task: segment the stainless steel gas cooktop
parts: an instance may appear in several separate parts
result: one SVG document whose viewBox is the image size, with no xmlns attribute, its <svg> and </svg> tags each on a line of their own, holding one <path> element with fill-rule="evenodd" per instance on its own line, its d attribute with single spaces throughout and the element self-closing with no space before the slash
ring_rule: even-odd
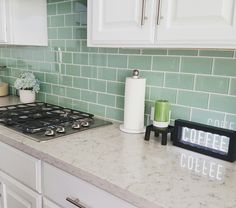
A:
<svg viewBox="0 0 236 208">
<path fill-rule="evenodd" d="M 34 103 L 22 104 L 0 107 L 0 124 L 17 131 L 22 133 L 39 142 L 44 141 L 50 140 L 54 138 L 74 133 L 76 133 L 98 127 L 111 124 L 111 122 L 96 118 L 91 114 L 80 111 L 70 109 L 42 102 L 38 102 Z"/>
</svg>

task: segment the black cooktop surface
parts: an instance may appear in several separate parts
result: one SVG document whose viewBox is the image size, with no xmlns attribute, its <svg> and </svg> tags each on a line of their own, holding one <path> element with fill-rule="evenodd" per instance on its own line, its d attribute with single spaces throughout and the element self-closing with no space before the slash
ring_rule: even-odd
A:
<svg viewBox="0 0 236 208">
<path fill-rule="evenodd" d="M 58 137 L 86 130 L 93 128 L 111 124 L 111 122 L 96 118 L 92 114 L 80 111 L 62 107 L 42 102 L 38 102 L 34 103 L 22 104 L 0 107 L 0 124 L 7 126 L 7 127 L 27 135 L 31 138 L 37 141 L 46 141 Z"/>
</svg>

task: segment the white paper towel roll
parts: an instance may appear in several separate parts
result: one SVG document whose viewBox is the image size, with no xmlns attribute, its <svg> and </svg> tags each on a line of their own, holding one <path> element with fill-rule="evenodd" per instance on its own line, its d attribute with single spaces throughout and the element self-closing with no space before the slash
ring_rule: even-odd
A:
<svg viewBox="0 0 236 208">
<path fill-rule="evenodd" d="M 145 132 L 144 123 L 144 111 L 145 95 L 146 79 L 142 78 L 132 77 L 127 77 L 129 78 L 126 78 L 125 90 L 125 94 L 124 115 L 124 124 L 120 126 L 120 129 L 125 132 L 130 133 L 141 133 Z"/>
</svg>

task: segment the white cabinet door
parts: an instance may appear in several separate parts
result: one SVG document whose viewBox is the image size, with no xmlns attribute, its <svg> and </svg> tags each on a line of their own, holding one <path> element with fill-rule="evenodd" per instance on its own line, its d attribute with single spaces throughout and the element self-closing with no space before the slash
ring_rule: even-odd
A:
<svg viewBox="0 0 236 208">
<path fill-rule="evenodd" d="M 152 0 L 88 0 L 88 46 L 94 46 L 98 45 L 103 46 L 107 46 L 111 45 L 114 46 L 131 45 L 153 44 L 155 31 L 154 29 L 155 25 L 155 18 L 154 18 L 156 10 L 155 7 L 156 1 Z"/>
<path fill-rule="evenodd" d="M 160 24 L 157 29 L 157 44 L 161 47 L 199 47 L 210 48 L 214 47 L 223 48 L 234 48 L 236 45 L 236 0 L 161 0 L 162 4 L 161 7 Z"/>
<path fill-rule="evenodd" d="M 17 181 L 13 179 L 5 174 L 1 172 L 0 173 L 0 181 L 2 181 L 3 187 L 3 196 L 2 194 L 3 200 L 3 208 L 42 208 L 42 197 L 38 194 L 30 189 L 26 187 Z"/>
<path fill-rule="evenodd" d="M 6 25 L 6 0 L 0 0 L 0 43 L 6 43 L 7 41 Z"/>
<path fill-rule="evenodd" d="M 47 199 L 45 197 L 43 200 L 43 208 L 61 208 L 55 204 Z"/>
</svg>

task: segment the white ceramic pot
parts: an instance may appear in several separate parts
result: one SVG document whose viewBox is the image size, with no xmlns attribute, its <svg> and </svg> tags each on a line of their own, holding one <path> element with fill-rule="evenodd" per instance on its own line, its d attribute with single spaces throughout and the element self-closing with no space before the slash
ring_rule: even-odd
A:
<svg viewBox="0 0 236 208">
<path fill-rule="evenodd" d="M 34 91 L 28 90 L 19 90 L 20 100 L 22 103 L 30 103 L 35 102 L 36 97 L 36 93 Z"/>
</svg>

